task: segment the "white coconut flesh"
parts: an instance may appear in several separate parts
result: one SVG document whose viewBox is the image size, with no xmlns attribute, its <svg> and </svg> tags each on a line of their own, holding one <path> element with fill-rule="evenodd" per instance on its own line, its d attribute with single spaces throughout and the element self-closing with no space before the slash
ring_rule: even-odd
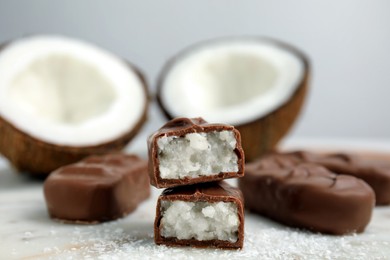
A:
<svg viewBox="0 0 390 260">
<path fill-rule="evenodd" d="M 165 179 L 173 179 L 194 178 L 202 176 L 206 176 L 217 175 L 222 172 L 238 172 L 238 158 L 235 152 L 236 144 L 236 140 L 233 131 L 226 131 L 214 131 L 206 133 L 189 133 L 182 137 L 176 136 L 163 136 L 157 139 L 160 178 Z"/>
<path fill-rule="evenodd" d="M 137 74 L 124 61 L 105 51 L 89 44 L 79 41 L 62 37 L 52 36 L 36 36 L 15 41 L 4 48 L 0 53 L 0 116 L 23 132 L 45 142 L 61 145 L 80 146 L 94 145 L 114 140 L 131 130 L 139 121 L 143 114 L 146 101 L 143 84 Z"/>
<path fill-rule="evenodd" d="M 200 201 L 198 202 L 191 202 L 176 200 L 178 201 L 162 201 L 161 206 L 162 217 L 160 224 L 160 233 L 162 237 L 172 237 L 180 239 L 195 239 L 201 241 L 218 239 L 223 241 L 236 242 L 238 238 L 238 229 L 240 224 L 237 211 L 237 204 L 230 202 L 217 202 L 213 203 Z"/>
<path fill-rule="evenodd" d="M 168 113 L 174 117 L 184 116 L 189 117 L 201 116 L 211 122 L 223 122 L 235 125 L 246 123 L 266 115 L 284 104 L 293 95 L 303 78 L 305 65 L 301 57 L 291 50 L 282 47 L 270 41 L 253 39 L 217 41 L 205 44 L 188 51 L 175 60 L 166 73 L 161 86 L 160 95 L 161 103 Z"/>
</svg>

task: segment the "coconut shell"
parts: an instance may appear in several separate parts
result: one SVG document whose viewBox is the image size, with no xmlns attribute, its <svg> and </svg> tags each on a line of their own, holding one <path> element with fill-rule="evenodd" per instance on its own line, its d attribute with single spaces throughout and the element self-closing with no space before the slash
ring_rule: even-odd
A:
<svg viewBox="0 0 390 260">
<path fill-rule="evenodd" d="M 295 90 L 294 94 L 290 97 L 288 101 L 266 115 L 244 124 L 234 125 L 241 132 L 242 144 L 247 162 L 251 161 L 275 149 L 278 143 L 290 130 L 297 118 L 300 112 L 306 96 L 308 88 L 309 74 L 309 61 L 305 54 L 298 50 L 294 47 L 273 39 L 258 37 L 243 37 L 242 40 L 250 39 L 271 42 L 288 50 L 302 60 L 304 67 L 302 78 Z M 166 77 L 176 61 L 198 47 L 206 45 L 213 42 L 214 40 L 197 44 L 185 50 L 172 58 L 166 63 L 161 72 L 157 84 L 157 101 L 164 114 L 169 120 L 175 117 L 165 107 L 161 98 L 162 87 Z M 217 39 L 217 41 L 222 41 L 225 39 Z M 186 116 L 184 115 L 175 115 L 178 116 Z"/>
<path fill-rule="evenodd" d="M 242 138 L 242 145 L 245 152 L 246 160 L 248 162 L 253 160 L 275 149 L 279 141 L 287 134 L 294 124 L 300 112 L 305 99 L 308 87 L 308 74 L 306 73 L 302 82 L 289 101 L 277 109 L 265 116 L 249 123 L 236 126 L 236 128 L 240 131 Z"/>
<path fill-rule="evenodd" d="M 120 150 L 124 148 L 128 143 L 139 131 L 147 119 L 148 107 L 150 100 L 148 92 L 146 79 L 140 71 L 134 66 L 129 64 L 129 69 L 133 70 L 138 76 L 142 83 L 146 99 L 142 115 L 135 126 L 126 133 L 113 140 L 92 146 L 84 146 L 80 147 L 72 146 L 62 146 L 45 142 L 25 133 L 0 116 L 0 153 L 9 160 L 10 163 L 19 171 L 28 173 L 40 177 L 46 177 L 49 173 L 62 166 L 77 162 L 86 157 L 92 155 L 99 155 Z"/>
</svg>

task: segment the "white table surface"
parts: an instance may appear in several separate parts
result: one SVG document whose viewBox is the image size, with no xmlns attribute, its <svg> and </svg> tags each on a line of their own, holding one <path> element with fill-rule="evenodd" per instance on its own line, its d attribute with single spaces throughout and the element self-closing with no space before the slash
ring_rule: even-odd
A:
<svg viewBox="0 0 390 260">
<path fill-rule="evenodd" d="M 193 249 L 189 248 L 171 248 L 155 245 L 153 241 L 153 224 L 155 212 L 155 203 L 160 191 L 154 188 L 150 199 L 141 205 L 135 212 L 124 218 L 119 220 L 96 225 L 82 225 L 64 224 L 53 221 L 48 216 L 42 192 L 42 182 L 32 179 L 25 175 L 15 173 L 4 159 L 0 157 L 0 259 L 157 259 L 300 259 L 390 259 L 390 206 L 375 208 L 372 220 L 364 233 L 345 236 L 335 236 L 316 234 L 300 230 L 288 228 L 256 215 L 246 213 L 244 250 Z M 353 140 L 305 139 L 286 141 L 283 146 L 289 148 L 303 147 L 319 149 L 370 150 L 380 152 L 390 152 L 390 141 L 376 140 Z M 129 147 L 127 151 L 136 152 L 142 156 L 146 156 L 146 147 L 145 140 L 150 124 Z"/>
</svg>

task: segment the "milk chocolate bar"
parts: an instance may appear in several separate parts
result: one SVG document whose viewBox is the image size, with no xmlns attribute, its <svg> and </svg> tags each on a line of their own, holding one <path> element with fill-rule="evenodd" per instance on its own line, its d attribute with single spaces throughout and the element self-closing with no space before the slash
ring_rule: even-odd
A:
<svg viewBox="0 0 390 260">
<path fill-rule="evenodd" d="M 177 118 L 170 121 L 149 137 L 148 141 L 149 159 L 149 172 L 151 184 L 158 188 L 163 188 L 222 180 L 227 178 L 242 177 L 244 174 L 244 153 L 241 146 L 241 142 L 240 133 L 233 126 L 221 124 L 210 124 L 201 118 Z"/>
<path fill-rule="evenodd" d="M 219 248 L 234 249 L 243 247 L 244 233 L 244 217 L 242 193 L 237 189 L 222 181 L 170 188 L 163 191 L 158 200 L 156 214 L 154 231 L 156 244 L 163 244 L 169 246 L 215 247 Z"/>
<path fill-rule="evenodd" d="M 263 158 L 246 166 L 246 175 L 239 180 L 239 186 L 244 195 L 246 208 L 280 222 L 290 226 L 307 229 L 318 232 L 340 235 L 355 232 L 363 232 L 370 220 L 375 202 L 375 195 L 370 186 L 363 181 L 352 176 L 335 174 L 321 166 L 313 164 L 300 164 L 296 157 L 276 155 L 272 155 Z"/>
<path fill-rule="evenodd" d="M 139 203 L 149 197 L 150 193 L 150 188 L 149 179 L 147 171 L 147 162 L 135 155 L 111 154 L 110 155 L 89 157 L 77 163 L 62 167 L 50 174 L 44 184 L 44 193 L 49 214 L 52 218 L 61 220 L 65 222 L 90 223 L 94 223 L 117 219 L 126 215 L 135 210 Z"/>
<path fill-rule="evenodd" d="M 336 173 L 354 176 L 363 180 L 371 186 L 375 192 L 377 205 L 385 205 L 390 204 L 390 163 L 381 161 L 370 161 L 360 157 L 345 153 L 327 154 L 318 154 L 299 151 L 286 154 L 296 158 L 297 159 L 302 162 L 307 162 L 319 164 Z"/>
</svg>

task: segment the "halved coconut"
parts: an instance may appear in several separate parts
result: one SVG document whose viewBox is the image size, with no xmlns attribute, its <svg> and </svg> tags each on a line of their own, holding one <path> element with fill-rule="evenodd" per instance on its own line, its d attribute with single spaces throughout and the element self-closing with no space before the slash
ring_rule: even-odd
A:
<svg viewBox="0 0 390 260">
<path fill-rule="evenodd" d="M 251 37 L 229 38 L 211 41 L 199 44 L 184 51 L 169 61 L 164 68 L 159 78 L 157 98 L 160 105 L 166 115 L 169 119 L 177 117 L 202 117 L 211 122 L 222 122 L 234 125 L 241 133 L 243 146 L 247 160 L 249 161 L 274 148 L 278 142 L 288 131 L 297 117 L 303 102 L 307 88 L 309 69 L 308 61 L 304 54 L 289 45 L 268 39 Z"/>
<path fill-rule="evenodd" d="M 137 69 L 121 59 L 95 46 L 80 41 L 58 36 L 35 36 L 12 41 L 2 46 L 0 53 L 0 151 L 17 169 L 37 174 L 46 174 L 59 167 L 79 160 L 91 154 L 100 154 L 123 148 L 137 132 L 146 119 L 148 103 L 147 87 L 144 78 Z"/>
</svg>

